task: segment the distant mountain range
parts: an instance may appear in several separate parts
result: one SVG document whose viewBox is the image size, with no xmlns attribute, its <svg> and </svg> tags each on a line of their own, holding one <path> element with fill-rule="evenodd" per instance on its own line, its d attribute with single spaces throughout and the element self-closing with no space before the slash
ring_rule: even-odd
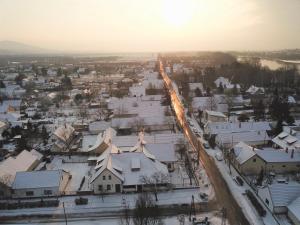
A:
<svg viewBox="0 0 300 225">
<path fill-rule="evenodd" d="M 52 54 L 56 52 L 54 51 L 53 51 L 41 48 L 35 46 L 29 45 L 23 43 L 12 41 L 0 41 L 0 55 L 27 55 L 46 54 Z"/>
</svg>

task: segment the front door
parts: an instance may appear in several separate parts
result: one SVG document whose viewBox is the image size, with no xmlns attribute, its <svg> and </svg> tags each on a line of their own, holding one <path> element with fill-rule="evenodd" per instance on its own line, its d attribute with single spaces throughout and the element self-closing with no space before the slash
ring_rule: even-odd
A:
<svg viewBox="0 0 300 225">
<path fill-rule="evenodd" d="M 116 184 L 115 186 L 117 194 L 118 193 L 121 191 L 120 184 Z"/>
</svg>

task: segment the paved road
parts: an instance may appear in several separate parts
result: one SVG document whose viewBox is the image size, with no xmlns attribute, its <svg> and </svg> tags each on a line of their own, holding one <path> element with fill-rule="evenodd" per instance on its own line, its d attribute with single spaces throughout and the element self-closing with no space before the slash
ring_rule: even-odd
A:
<svg viewBox="0 0 300 225">
<path fill-rule="evenodd" d="M 214 159 L 209 156 L 204 149 L 200 139 L 192 132 L 187 122 L 184 108 L 180 100 L 178 91 L 177 91 L 168 75 L 164 72 L 164 68 L 163 63 L 159 60 L 160 66 L 160 74 L 165 82 L 165 85 L 168 90 L 177 119 L 190 143 L 193 147 L 195 151 L 199 151 L 199 159 L 202 163 L 211 182 L 214 187 L 217 199 L 217 203 L 220 208 L 225 207 L 227 211 L 227 216 L 229 221 L 231 225 L 250 225 L 250 224 L 243 213 L 240 207 L 231 193 L 226 183 L 215 164 Z"/>
</svg>

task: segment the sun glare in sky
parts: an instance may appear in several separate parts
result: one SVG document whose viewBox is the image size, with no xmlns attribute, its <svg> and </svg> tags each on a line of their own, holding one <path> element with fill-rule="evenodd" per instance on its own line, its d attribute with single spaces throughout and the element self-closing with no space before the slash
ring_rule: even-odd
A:
<svg viewBox="0 0 300 225">
<path fill-rule="evenodd" d="M 193 15 L 193 1 L 191 0 L 166 0 L 164 1 L 163 12 L 164 16 L 167 22 L 171 25 L 176 27 L 180 27 L 188 23 L 191 19 Z"/>
<path fill-rule="evenodd" d="M 266 49 L 299 48 L 300 26 L 300 0 L 193 0 L 83 0 L 0 0 L 0 40 L 10 40 L 49 49 L 68 51 L 90 52 L 167 51 L 210 50 L 262 50 Z"/>
</svg>

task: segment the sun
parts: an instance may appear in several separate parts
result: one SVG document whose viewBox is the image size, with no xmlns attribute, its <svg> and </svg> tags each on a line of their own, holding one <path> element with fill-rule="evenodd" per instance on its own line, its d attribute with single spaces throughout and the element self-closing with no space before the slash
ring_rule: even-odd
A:
<svg viewBox="0 0 300 225">
<path fill-rule="evenodd" d="M 193 14 L 193 4 L 192 0 L 165 0 L 164 3 L 163 11 L 163 15 L 167 23 L 171 25 L 176 27 L 180 27 L 188 23 L 190 20 Z"/>
</svg>

